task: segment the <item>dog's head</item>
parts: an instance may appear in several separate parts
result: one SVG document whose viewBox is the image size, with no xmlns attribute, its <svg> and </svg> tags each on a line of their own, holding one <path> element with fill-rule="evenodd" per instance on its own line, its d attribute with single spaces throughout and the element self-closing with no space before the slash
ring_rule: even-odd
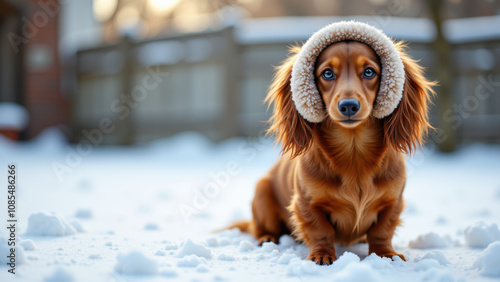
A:
<svg viewBox="0 0 500 282">
<path fill-rule="evenodd" d="M 323 122 L 332 122 L 345 128 L 354 130 L 361 125 L 374 117 L 374 107 L 377 102 L 382 72 L 382 67 L 378 56 L 371 47 L 363 43 L 352 41 L 342 41 L 333 44 L 324 49 L 319 55 L 316 60 L 314 71 L 315 84 L 320 95 L 325 118 L 322 122 L 314 123 L 307 120 L 299 113 L 293 100 L 290 83 L 292 78 L 292 68 L 302 47 L 292 47 L 291 56 L 278 68 L 269 92 L 266 101 L 274 104 L 274 112 L 270 121 L 271 125 L 269 132 L 275 134 L 282 147 L 283 153 L 290 152 L 293 157 L 302 153 L 310 147 L 314 133 Z M 385 142 L 400 152 L 410 153 L 422 144 L 424 137 L 430 127 L 428 120 L 428 102 L 434 83 L 425 79 L 422 68 L 406 54 L 404 45 L 396 42 L 395 46 L 403 63 L 405 75 L 402 97 L 397 106 L 389 115 L 382 118 L 381 123 L 383 127 Z"/>
<path fill-rule="evenodd" d="M 344 127 L 351 128 L 358 126 L 370 117 L 380 84 L 381 66 L 379 59 L 375 52 L 367 45 L 363 43 L 352 41 L 345 41 L 331 45 L 321 52 L 316 62 L 314 75 L 317 88 L 323 100 L 325 111 L 328 118 Z"/>
</svg>

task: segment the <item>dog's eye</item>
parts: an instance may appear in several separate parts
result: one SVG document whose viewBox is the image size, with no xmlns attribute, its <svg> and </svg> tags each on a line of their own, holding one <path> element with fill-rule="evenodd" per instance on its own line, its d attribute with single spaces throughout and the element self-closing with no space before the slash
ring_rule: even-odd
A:
<svg viewBox="0 0 500 282">
<path fill-rule="evenodd" d="M 365 70 L 363 73 L 363 77 L 366 78 L 370 79 L 375 77 L 376 73 L 374 69 L 370 67 L 366 69 Z"/>
<path fill-rule="evenodd" d="M 322 76 L 325 80 L 332 80 L 336 78 L 335 74 L 334 73 L 331 69 L 327 69 L 323 71 Z"/>
</svg>

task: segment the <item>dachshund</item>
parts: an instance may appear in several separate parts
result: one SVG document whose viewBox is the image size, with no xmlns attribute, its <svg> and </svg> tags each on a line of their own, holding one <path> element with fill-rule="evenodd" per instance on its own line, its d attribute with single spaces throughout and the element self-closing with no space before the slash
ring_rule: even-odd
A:
<svg viewBox="0 0 500 282">
<path fill-rule="evenodd" d="M 274 109 L 268 133 L 275 135 L 282 148 L 282 157 L 257 184 L 252 206 L 253 217 L 252 221 L 241 221 L 231 226 L 253 234 L 260 244 L 271 241 L 277 243 L 281 235 L 290 234 L 310 248 L 307 259 L 319 264 L 331 264 L 337 259 L 334 243 L 348 245 L 359 242 L 368 242 L 369 252 L 382 257 L 405 257 L 394 250 L 391 241 L 396 228 L 401 222 L 400 217 L 404 204 L 402 196 L 406 181 L 405 154 L 409 154 L 422 144 L 431 126 L 428 121 L 428 104 L 434 92 L 432 88 L 435 84 L 424 77 L 424 69 L 406 54 L 406 47 L 402 42 L 393 43 L 404 65 L 404 85 L 400 102 L 391 114 L 381 119 L 371 116 L 380 85 L 381 75 L 381 62 L 374 50 L 367 44 L 350 40 L 332 43 L 320 53 L 315 63 L 314 80 L 322 100 L 326 118 L 321 123 L 311 123 L 300 115 L 292 99 L 291 87 L 292 67 L 302 47 L 292 47 L 290 56 L 277 69 L 266 100 Z"/>
</svg>

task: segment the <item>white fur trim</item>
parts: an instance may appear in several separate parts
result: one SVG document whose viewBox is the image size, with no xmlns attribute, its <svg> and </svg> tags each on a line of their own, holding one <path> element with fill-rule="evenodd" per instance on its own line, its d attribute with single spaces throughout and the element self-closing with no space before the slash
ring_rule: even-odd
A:
<svg viewBox="0 0 500 282">
<path fill-rule="evenodd" d="M 380 58 L 382 67 L 382 71 L 379 90 L 374 107 L 372 111 L 373 116 L 380 119 L 389 115 L 396 109 L 402 97 L 405 77 L 404 66 L 399 54 L 394 45 L 393 41 L 382 32 L 374 27 L 364 23 L 353 21 L 343 21 L 328 25 L 313 34 L 302 47 L 293 66 L 292 73 L 291 84 L 292 98 L 299 113 L 308 121 L 314 123 L 318 123 L 323 121 L 326 115 L 321 97 L 318 91 L 315 83 L 314 72 L 315 64 L 318 56 L 326 47 L 334 43 L 346 40 L 358 41 L 366 44 L 370 46 Z"/>
</svg>

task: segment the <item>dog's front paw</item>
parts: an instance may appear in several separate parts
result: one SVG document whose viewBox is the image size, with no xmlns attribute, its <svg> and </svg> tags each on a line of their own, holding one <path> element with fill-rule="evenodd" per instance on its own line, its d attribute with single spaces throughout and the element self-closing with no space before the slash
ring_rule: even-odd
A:
<svg viewBox="0 0 500 282">
<path fill-rule="evenodd" d="M 401 258 L 404 261 L 406 261 L 406 259 L 404 255 L 396 253 L 397 252 L 388 252 L 390 253 L 385 253 L 379 254 L 377 253 L 378 256 L 383 257 L 391 258 L 392 260 L 393 256 L 397 256 Z"/>
<path fill-rule="evenodd" d="M 262 246 L 264 242 L 273 242 L 277 244 L 279 243 L 279 238 L 277 236 L 269 235 L 262 235 L 258 240 L 258 246 Z"/>
<path fill-rule="evenodd" d="M 406 259 L 404 255 L 396 253 L 395 251 L 382 250 L 376 251 L 378 250 L 372 252 L 378 255 L 376 256 L 391 258 L 391 259 L 395 256 L 401 257 L 400 258 L 404 261 L 406 261 Z"/>
<path fill-rule="evenodd" d="M 337 258 L 334 250 L 320 249 L 319 250 L 315 250 L 310 252 L 308 257 L 306 259 L 311 260 L 317 264 L 322 265 L 329 265 L 333 263 Z"/>
</svg>

